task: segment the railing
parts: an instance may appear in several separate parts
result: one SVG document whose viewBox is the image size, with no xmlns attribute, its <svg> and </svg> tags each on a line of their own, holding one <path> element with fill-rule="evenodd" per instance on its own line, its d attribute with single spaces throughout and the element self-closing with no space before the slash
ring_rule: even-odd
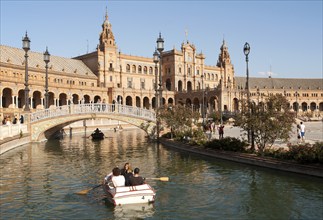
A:
<svg viewBox="0 0 323 220">
<path fill-rule="evenodd" d="M 19 124 L 2 125 L 0 125 L 0 140 L 2 140 L 7 137 L 11 137 L 16 135 L 20 135 L 28 132 L 27 130 L 27 126 L 26 124 L 22 124 L 18 123 Z"/>
<path fill-rule="evenodd" d="M 96 113 L 105 114 L 117 114 L 140 118 L 151 121 L 156 121 L 156 116 L 155 112 L 149 110 L 136 107 L 129 106 L 117 104 L 91 103 L 93 104 L 66 105 L 55 108 L 47 109 L 31 113 L 30 118 L 30 123 L 35 122 L 40 120 L 47 119 L 60 116 L 68 115 Z"/>
</svg>

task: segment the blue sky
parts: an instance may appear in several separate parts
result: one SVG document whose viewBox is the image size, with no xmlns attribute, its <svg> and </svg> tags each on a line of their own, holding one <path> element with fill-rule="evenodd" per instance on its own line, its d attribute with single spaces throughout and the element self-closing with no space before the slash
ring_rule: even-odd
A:
<svg viewBox="0 0 323 220">
<path fill-rule="evenodd" d="M 47 46 L 50 53 L 57 56 L 72 57 L 86 53 L 88 47 L 90 52 L 95 50 L 104 19 L 106 7 L 118 47 L 122 53 L 146 57 L 152 57 L 156 45 L 157 33 L 161 32 L 165 42 L 165 49 L 170 51 L 173 47 L 180 49 L 182 42 L 186 40 L 185 30 L 188 30 L 188 40 L 196 46 L 198 52 L 203 52 L 206 57 L 205 64 L 210 65 L 216 65 L 220 46 L 225 38 L 237 76 L 245 76 L 245 57 L 243 53 L 243 47 L 246 41 L 250 44 L 249 66 L 250 76 L 257 77 L 267 77 L 271 69 L 272 77 L 287 78 L 322 78 L 322 47 L 323 32 L 322 15 L 322 1 L 191 1 L 116 1 L 85 1 L 69 0 L 63 1 L 29 1 L 1 0 L 1 15 L 0 40 L 1 44 L 21 48 L 22 44 L 21 40 L 27 30 L 30 38 L 32 51 L 43 52 Z"/>
</svg>

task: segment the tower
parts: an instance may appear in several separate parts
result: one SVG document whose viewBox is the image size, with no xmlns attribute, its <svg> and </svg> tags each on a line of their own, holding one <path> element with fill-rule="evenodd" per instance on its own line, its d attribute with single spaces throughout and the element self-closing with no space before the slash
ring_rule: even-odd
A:
<svg viewBox="0 0 323 220">
<path fill-rule="evenodd" d="M 234 79 L 234 67 L 232 63 L 231 62 L 230 55 L 225 40 L 223 40 L 223 42 L 221 46 L 220 51 L 219 57 L 217 62 L 217 66 L 220 67 L 221 71 L 221 76 L 222 82 L 224 87 L 233 87 Z"/>
<path fill-rule="evenodd" d="M 118 57 L 117 48 L 113 32 L 112 31 L 112 26 L 109 20 L 107 10 L 106 11 L 105 19 L 102 25 L 102 30 L 100 34 L 99 43 L 98 48 L 97 46 L 98 60 L 98 86 L 103 87 L 112 87 L 116 79 L 115 78 L 114 74 L 116 69 L 119 65 L 117 63 Z"/>
</svg>

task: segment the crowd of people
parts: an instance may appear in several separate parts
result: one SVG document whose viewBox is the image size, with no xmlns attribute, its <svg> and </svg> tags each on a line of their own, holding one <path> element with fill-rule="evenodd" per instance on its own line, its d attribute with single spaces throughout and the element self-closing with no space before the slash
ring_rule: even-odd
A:
<svg viewBox="0 0 323 220">
<path fill-rule="evenodd" d="M 139 175 L 140 171 L 139 167 L 134 169 L 133 171 L 131 168 L 130 163 L 125 163 L 124 167 L 121 169 L 117 167 L 113 168 L 112 173 L 110 173 L 106 176 L 104 180 L 104 184 L 110 184 L 108 185 L 112 187 L 127 186 L 135 186 L 145 184 L 145 179 L 141 176 Z"/>
<path fill-rule="evenodd" d="M 17 124 L 18 122 L 18 120 L 16 116 L 14 116 L 12 120 L 11 116 L 4 116 L 3 120 L 2 121 L 2 125 L 6 125 Z M 23 124 L 24 123 L 24 119 L 22 114 L 19 119 L 20 124 Z"/>
</svg>

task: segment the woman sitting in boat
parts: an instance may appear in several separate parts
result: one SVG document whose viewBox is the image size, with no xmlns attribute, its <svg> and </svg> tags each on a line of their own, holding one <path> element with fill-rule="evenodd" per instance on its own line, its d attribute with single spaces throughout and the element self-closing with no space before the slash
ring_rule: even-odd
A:
<svg viewBox="0 0 323 220">
<path fill-rule="evenodd" d="M 126 186 L 125 185 L 125 178 L 122 174 L 121 176 L 121 170 L 117 167 L 115 167 L 112 171 L 112 175 L 111 173 L 106 176 L 105 179 L 105 184 L 107 184 L 112 187 Z"/>
<path fill-rule="evenodd" d="M 126 162 L 123 169 L 121 169 L 121 176 L 122 174 L 125 178 L 125 186 L 130 186 L 129 180 L 131 176 L 133 176 L 132 170 L 130 166 L 130 163 L 127 162 L 127 164 Z"/>
<path fill-rule="evenodd" d="M 135 186 L 145 184 L 144 178 L 140 176 L 139 175 L 140 170 L 139 168 L 135 168 L 134 171 L 134 175 L 129 178 L 129 182 L 131 186 Z"/>
</svg>

